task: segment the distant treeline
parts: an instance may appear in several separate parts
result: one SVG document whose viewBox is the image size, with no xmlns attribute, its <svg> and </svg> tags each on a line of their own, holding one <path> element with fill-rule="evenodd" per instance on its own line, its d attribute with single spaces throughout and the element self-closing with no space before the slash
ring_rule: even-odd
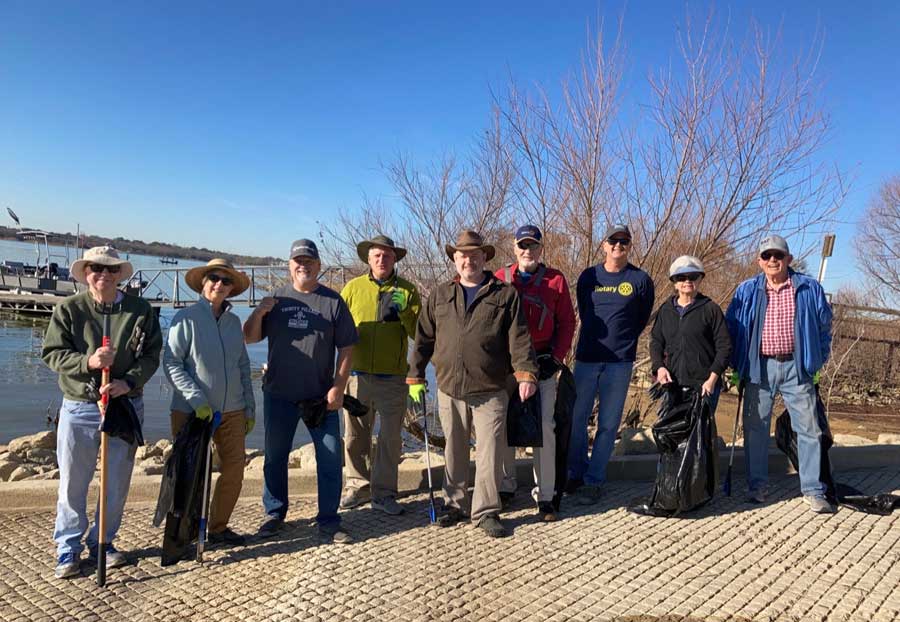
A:
<svg viewBox="0 0 900 622">
<path fill-rule="evenodd" d="M 155 241 L 149 243 L 138 240 L 132 240 L 119 237 L 113 238 L 108 238 L 86 234 L 82 234 L 82 247 L 87 248 L 104 245 L 110 245 L 123 253 L 180 258 L 201 261 L 207 261 L 215 257 L 226 258 L 236 264 L 245 265 L 268 265 L 282 262 L 277 258 L 239 255 L 197 247 L 186 247 Z M 48 232 L 51 244 L 65 245 L 65 243 L 74 244 L 75 234 Z M 0 225 L 0 239 L 16 239 L 16 229 Z"/>
</svg>

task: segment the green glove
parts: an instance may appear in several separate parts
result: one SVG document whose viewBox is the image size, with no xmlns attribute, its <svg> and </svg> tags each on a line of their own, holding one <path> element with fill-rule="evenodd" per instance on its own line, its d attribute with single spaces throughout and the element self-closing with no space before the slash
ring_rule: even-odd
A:
<svg viewBox="0 0 900 622">
<path fill-rule="evenodd" d="M 736 387 L 738 386 L 740 381 L 740 377 L 737 371 L 732 371 L 732 372 L 729 377 L 729 384 Z"/>
<path fill-rule="evenodd" d="M 419 384 L 415 384 L 409 385 L 408 393 L 411 400 L 418 404 L 424 403 L 424 397 L 426 390 L 426 384 L 421 383 Z"/>
<path fill-rule="evenodd" d="M 393 305 L 399 312 L 403 312 L 408 307 L 409 299 L 408 293 L 404 290 L 396 288 L 392 290 L 391 299 Z"/>
<path fill-rule="evenodd" d="M 203 420 L 211 420 L 213 415 L 213 411 L 209 405 L 206 404 L 202 406 L 195 409 L 195 414 L 196 418 Z"/>
<path fill-rule="evenodd" d="M 818 385 L 820 382 L 820 371 L 818 371 L 814 373 L 812 378 L 813 382 L 814 385 Z"/>
<path fill-rule="evenodd" d="M 245 436 L 250 434 L 254 428 L 255 424 L 255 418 L 245 418 Z"/>
</svg>

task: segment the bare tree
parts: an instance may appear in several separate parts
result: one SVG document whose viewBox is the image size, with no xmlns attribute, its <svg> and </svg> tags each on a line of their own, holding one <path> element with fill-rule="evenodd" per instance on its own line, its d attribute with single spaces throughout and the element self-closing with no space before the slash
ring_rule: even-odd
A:
<svg viewBox="0 0 900 622">
<path fill-rule="evenodd" d="M 884 180 L 860 221 L 857 247 L 861 266 L 866 275 L 882 290 L 882 299 L 886 302 L 897 302 L 900 298 L 900 175 Z"/>
</svg>

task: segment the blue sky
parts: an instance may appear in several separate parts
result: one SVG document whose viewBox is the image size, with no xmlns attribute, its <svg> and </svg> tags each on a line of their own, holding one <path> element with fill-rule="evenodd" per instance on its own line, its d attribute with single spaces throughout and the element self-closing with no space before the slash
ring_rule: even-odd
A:
<svg viewBox="0 0 900 622">
<path fill-rule="evenodd" d="M 392 198 L 378 164 L 402 150 L 424 160 L 448 150 L 464 153 L 489 117 L 491 87 L 502 87 L 509 71 L 522 81 L 554 84 L 577 63 L 589 27 L 600 15 L 610 24 L 624 11 L 624 38 L 628 51 L 624 89 L 631 103 L 641 103 L 646 72 L 672 58 L 676 24 L 684 19 L 685 3 L 613 2 L 205 2 L 62 2 L 5 0 L 0 6 L 0 206 L 11 205 L 27 225 L 59 230 L 82 228 L 97 234 L 166 241 L 246 253 L 284 255 L 292 239 L 316 233 L 316 220 L 333 218 L 338 208 L 358 207 L 363 196 Z M 743 32 L 751 15 L 769 29 L 781 27 L 787 54 L 807 49 L 817 24 L 825 31 L 825 46 L 818 73 L 825 83 L 823 102 L 833 121 L 833 134 L 822 155 L 853 176 L 853 189 L 840 217 L 836 258 L 830 264 L 828 289 L 854 278 L 856 259 L 851 239 L 861 210 L 884 177 L 900 172 L 900 82 L 896 68 L 900 52 L 900 3 L 795 2 L 717 3 L 716 12 L 730 15 L 733 30 Z"/>
</svg>

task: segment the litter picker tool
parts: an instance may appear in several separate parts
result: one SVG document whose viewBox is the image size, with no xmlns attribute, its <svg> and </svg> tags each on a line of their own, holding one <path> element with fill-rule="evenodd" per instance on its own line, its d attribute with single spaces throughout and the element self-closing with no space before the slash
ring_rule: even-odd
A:
<svg viewBox="0 0 900 622">
<path fill-rule="evenodd" d="M 425 396 L 423 397 L 422 403 L 414 402 L 417 410 L 421 412 L 423 420 L 423 428 L 425 444 L 425 451 L 429 499 L 429 517 L 431 525 L 436 523 L 436 511 L 433 487 L 430 457 L 430 446 L 427 419 L 428 413 L 425 403 Z M 435 409 L 437 402 L 435 397 Z"/>
<path fill-rule="evenodd" d="M 203 555 L 207 539 L 209 504 L 210 498 L 211 476 L 212 450 L 212 435 L 221 422 L 221 413 L 217 410 L 213 415 L 211 425 L 210 436 L 207 446 L 205 465 L 203 494 L 202 499 L 201 513 L 196 551 L 196 562 L 203 564 Z"/>
<path fill-rule="evenodd" d="M 744 390 L 744 381 L 739 379 L 738 386 L 738 399 L 732 438 L 729 462 L 725 479 L 723 485 L 723 491 L 726 496 L 731 496 L 732 486 L 733 464 L 734 459 L 736 438 L 743 400 Z"/>
<path fill-rule="evenodd" d="M 97 584 L 102 587 L 106 585 L 106 529 L 107 507 L 108 433 L 103 430 L 103 422 L 105 418 L 109 402 L 109 392 L 102 394 L 98 405 L 101 417 L 100 472 L 100 485 L 98 511 L 97 579 Z M 101 307 L 101 313 L 103 317 L 103 326 L 102 347 L 106 348 L 111 345 L 111 319 L 112 305 L 104 303 Z M 110 383 L 110 367 L 103 367 L 101 374 L 101 387 Z"/>
</svg>

